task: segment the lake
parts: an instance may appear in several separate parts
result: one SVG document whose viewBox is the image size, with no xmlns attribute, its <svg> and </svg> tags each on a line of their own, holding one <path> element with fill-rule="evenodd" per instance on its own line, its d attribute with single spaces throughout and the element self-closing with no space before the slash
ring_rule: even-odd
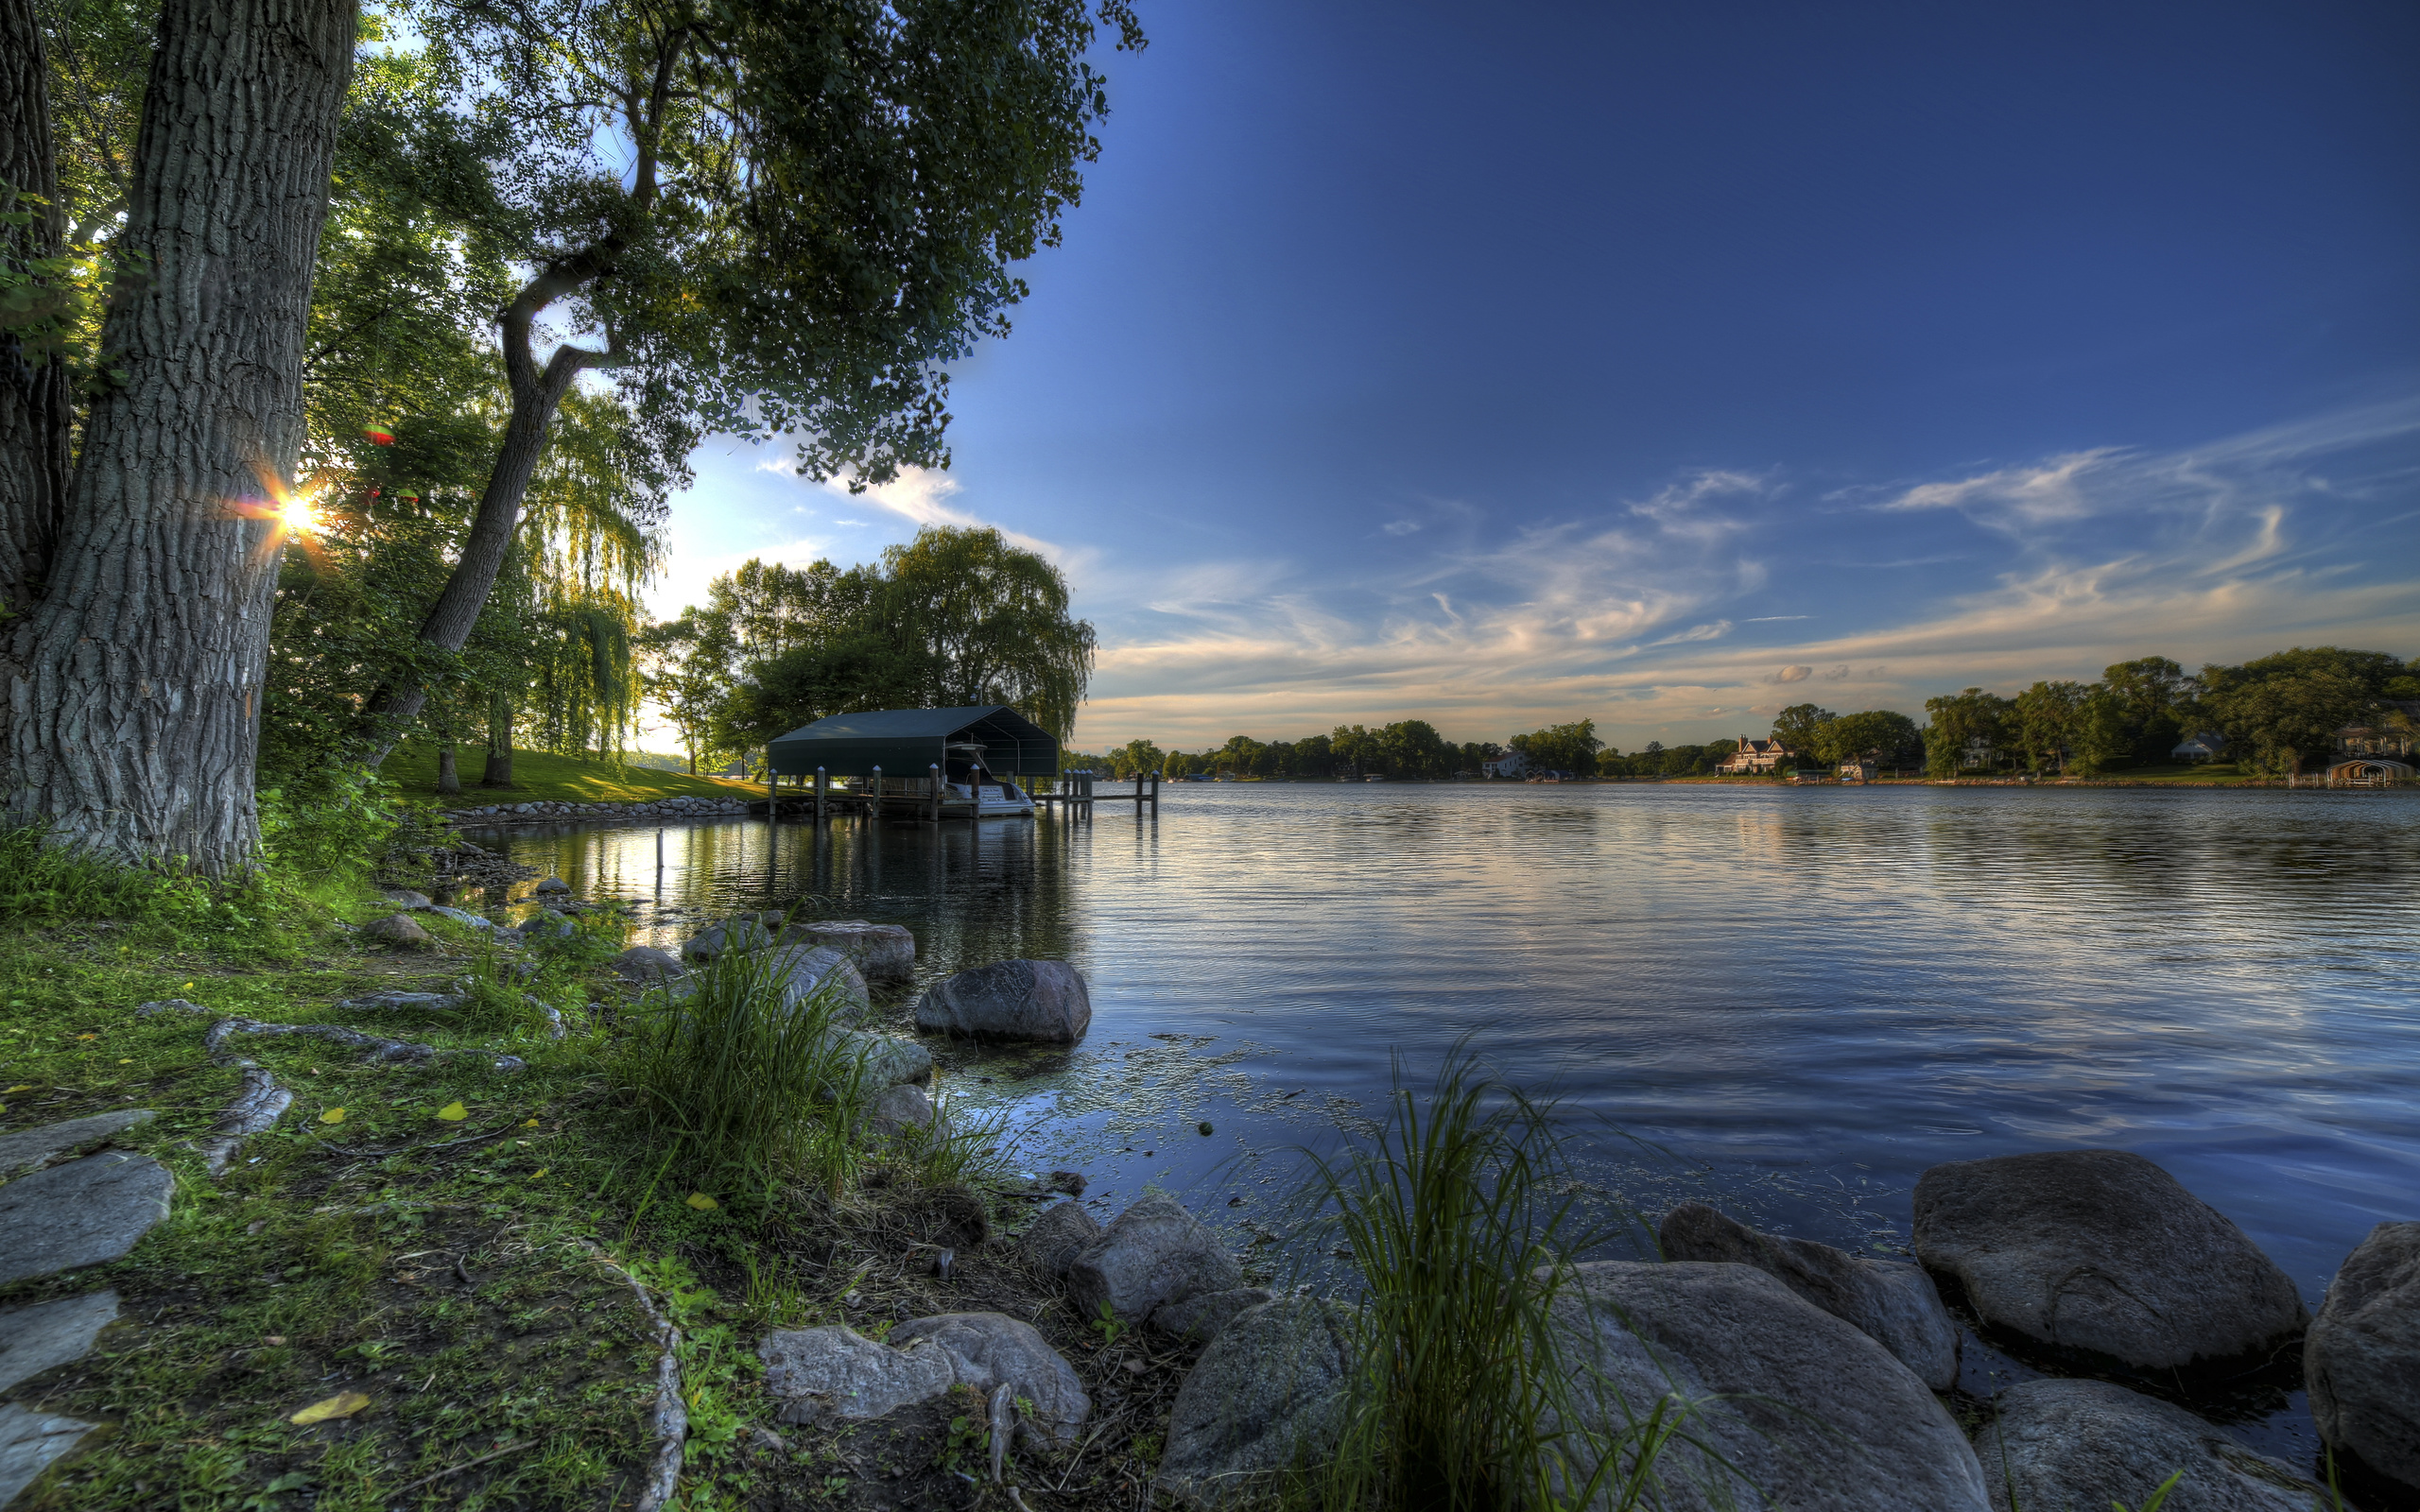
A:
<svg viewBox="0 0 2420 1512">
<path fill-rule="evenodd" d="M 582 897 L 633 900 L 642 941 L 672 948 L 717 916 L 769 905 L 909 925 L 923 980 L 1004 956 L 1063 956 L 1088 975 L 1096 1019 L 1074 1052 L 944 1050 L 942 1085 L 954 1099 L 1007 1117 L 1032 1169 L 1080 1168 L 1110 1211 L 1150 1183 L 1253 1222 L 1295 1177 L 1298 1146 L 1323 1147 L 1383 1106 L 1392 1075 L 1423 1084 L 1462 1037 L 1508 1079 L 1560 1096 L 1590 1181 L 1650 1212 L 1696 1194 L 1750 1222 L 1857 1249 L 1905 1244 L 1913 1179 L 1933 1162 L 2036 1149 L 2101 1145 L 2142 1153 L 2245 1228 L 2317 1303 L 2340 1262 L 2377 1221 L 2420 1218 L 2420 800 L 2407 793 L 1945 787 L 1261 783 L 1169 785 L 1155 819 L 1106 801 L 1090 823 L 1044 818 L 959 823 L 699 824 L 656 829 L 465 832 L 568 881 Z M 2308 1430 L 2288 1412 L 2249 1427 L 2274 1452 Z"/>
</svg>

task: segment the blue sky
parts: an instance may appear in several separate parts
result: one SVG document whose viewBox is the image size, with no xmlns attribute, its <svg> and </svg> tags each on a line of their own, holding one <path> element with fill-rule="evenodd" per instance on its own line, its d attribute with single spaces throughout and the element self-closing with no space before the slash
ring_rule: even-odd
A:
<svg viewBox="0 0 2420 1512">
<path fill-rule="evenodd" d="M 2195 664 L 2325 641 L 2420 654 L 2420 9 L 2406 4 L 1435 6 L 1145 0 L 1150 51 L 1108 58 L 1114 112 L 1064 243 L 1024 267 L 1034 297 L 955 377 L 954 468 L 856 498 L 790 475 L 779 453 L 709 442 L 675 511 L 666 612 L 744 558 L 867 560 L 929 521 L 994 523 L 1063 563 L 1102 647 L 1077 743 L 1095 750 L 1140 735 L 1183 747 L 1415 716 L 1470 741 L 1586 716 L 1621 747 L 1761 732 L 1783 703 L 1904 710 L 1969 683 L 2008 691 L 2150 652 Z"/>
</svg>

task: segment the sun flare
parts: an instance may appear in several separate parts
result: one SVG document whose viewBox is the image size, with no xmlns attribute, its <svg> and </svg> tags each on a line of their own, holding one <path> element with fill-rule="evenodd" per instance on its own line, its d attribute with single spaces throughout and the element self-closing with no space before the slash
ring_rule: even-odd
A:
<svg viewBox="0 0 2420 1512">
<path fill-rule="evenodd" d="M 287 531 L 305 535 L 318 533 L 322 527 L 316 509 L 316 499 L 304 496 L 297 496 L 288 500 L 280 512 L 279 518 Z"/>
</svg>

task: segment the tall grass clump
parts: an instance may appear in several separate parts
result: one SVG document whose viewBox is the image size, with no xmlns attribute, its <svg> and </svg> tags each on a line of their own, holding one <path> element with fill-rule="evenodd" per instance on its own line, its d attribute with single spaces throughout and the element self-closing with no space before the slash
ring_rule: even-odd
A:
<svg viewBox="0 0 2420 1512">
<path fill-rule="evenodd" d="M 855 1130 L 866 1098 L 862 1047 L 841 1030 L 839 996 L 827 981 L 801 1001 L 786 1005 L 786 952 L 745 951 L 726 954 L 687 976 L 648 992 L 634 1009 L 619 1053 L 625 1079 L 636 1095 L 637 1116 L 665 1149 L 666 1162 L 700 1174 L 716 1171 L 765 1191 L 786 1182 L 808 1182 L 837 1194 L 856 1170 Z"/>
<path fill-rule="evenodd" d="M 1632 1413 L 1564 1341 L 1556 1303 L 1576 1285 L 1574 1260 L 1616 1233 L 1583 1209 L 1551 1105 L 1485 1074 L 1465 1044 L 1456 1046 L 1424 1101 L 1396 1079 L 1384 1122 L 1337 1157 L 1315 1157 L 1305 1199 L 1330 1217 L 1358 1274 L 1357 1361 L 1339 1449 L 1332 1460 L 1299 1478 L 1288 1501 L 1338 1512 L 1547 1512 L 1565 1507 L 1647 1505 L 1657 1488 L 1653 1461 L 1668 1444 L 1683 1437 L 1693 1404 L 1673 1396 Z"/>
</svg>

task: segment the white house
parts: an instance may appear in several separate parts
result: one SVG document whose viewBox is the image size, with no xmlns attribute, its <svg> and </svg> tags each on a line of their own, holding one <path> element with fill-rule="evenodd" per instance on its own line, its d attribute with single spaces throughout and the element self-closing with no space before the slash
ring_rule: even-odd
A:
<svg viewBox="0 0 2420 1512">
<path fill-rule="evenodd" d="M 1741 735 L 1736 752 L 1718 765 L 1718 771 L 1725 774 L 1768 773 L 1777 769 L 1786 762 L 1794 760 L 1796 753 L 1789 750 L 1778 740 L 1753 740 Z"/>
<path fill-rule="evenodd" d="M 1482 773 L 1489 778 L 1519 779 L 1527 774 L 1528 765 L 1525 755 L 1518 751 L 1509 751 L 1498 757 L 1483 760 L 1481 765 Z"/>
</svg>

